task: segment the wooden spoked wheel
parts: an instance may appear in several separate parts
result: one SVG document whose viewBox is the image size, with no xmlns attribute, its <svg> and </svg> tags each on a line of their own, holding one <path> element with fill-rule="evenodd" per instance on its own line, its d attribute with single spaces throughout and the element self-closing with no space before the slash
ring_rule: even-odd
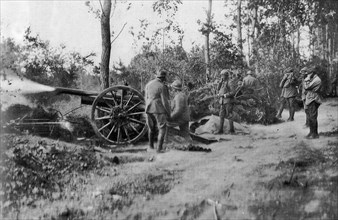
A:
<svg viewBox="0 0 338 220">
<path fill-rule="evenodd" d="M 127 144 L 136 142 L 142 137 L 143 137 L 147 130 L 146 119 L 144 111 L 145 107 L 144 98 L 140 92 L 128 86 L 114 86 L 105 90 L 96 97 L 92 105 L 92 109 L 91 116 L 96 134 L 112 144 L 119 145 Z"/>
</svg>

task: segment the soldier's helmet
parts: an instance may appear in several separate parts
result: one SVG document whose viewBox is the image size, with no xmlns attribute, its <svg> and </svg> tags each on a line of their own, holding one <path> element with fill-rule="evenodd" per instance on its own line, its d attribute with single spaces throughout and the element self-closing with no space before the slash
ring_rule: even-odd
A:
<svg viewBox="0 0 338 220">
<path fill-rule="evenodd" d="M 289 67 L 285 69 L 285 73 L 288 73 L 293 72 L 293 68 Z"/>
<path fill-rule="evenodd" d="M 223 69 L 220 73 L 221 76 L 225 75 L 229 76 L 230 72 L 229 70 L 225 69 Z"/>
<path fill-rule="evenodd" d="M 159 71 L 158 71 L 156 75 L 157 78 L 166 78 L 167 74 L 167 72 L 163 70 Z"/>
<path fill-rule="evenodd" d="M 301 74 L 306 75 L 308 74 L 309 70 L 309 68 L 307 67 L 303 67 L 300 71 Z"/>
<path fill-rule="evenodd" d="M 182 89 L 182 82 L 179 80 L 175 80 L 171 85 L 171 87 L 175 89 L 180 90 Z"/>
</svg>

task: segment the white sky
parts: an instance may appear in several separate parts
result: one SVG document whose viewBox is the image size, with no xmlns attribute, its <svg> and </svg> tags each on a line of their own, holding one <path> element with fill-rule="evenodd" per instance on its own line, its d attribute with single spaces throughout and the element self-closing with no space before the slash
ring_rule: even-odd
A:
<svg viewBox="0 0 338 220">
<path fill-rule="evenodd" d="M 0 0 L 1 16 L 1 36 L 14 38 L 17 42 L 21 42 L 26 28 L 30 26 L 33 34 L 38 33 L 43 40 L 49 40 L 54 47 L 63 44 L 69 49 L 77 51 L 84 55 L 94 51 L 97 55 L 96 63 L 100 60 L 101 50 L 100 21 L 92 14 L 89 12 L 84 0 L 61 0 L 57 1 L 29 0 L 22 1 L 18 0 Z M 152 0 L 131 0 L 126 3 L 119 2 L 114 15 L 111 19 L 112 27 L 117 34 L 125 22 L 127 22 L 125 29 L 117 39 L 112 46 L 111 61 L 117 61 L 120 59 L 127 65 L 131 58 L 137 53 L 136 49 L 132 47 L 133 39 L 129 32 L 130 26 L 139 27 L 139 19 L 147 19 L 156 23 L 158 18 L 152 10 Z M 176 19 L 185 32 L 185 36 L 183 44 L 188 51 L 193 43 L 202 44 L 204 40 L 203 36 L 198 31 L 197 19 L 205 20 L 205 10 L 208 6 L 208 0 L 183 0 L 183 5 L 180 5 Z M 225 22 L 224 16 L 225 10 L 223 0 L 214 0 L 212 10 L 215 16 L 215 20 Z M 127 11 L 125 9 L 130 1 L 133 7 Z M 99 7 L 98 1 L 92 3 Z"/>
</svg>

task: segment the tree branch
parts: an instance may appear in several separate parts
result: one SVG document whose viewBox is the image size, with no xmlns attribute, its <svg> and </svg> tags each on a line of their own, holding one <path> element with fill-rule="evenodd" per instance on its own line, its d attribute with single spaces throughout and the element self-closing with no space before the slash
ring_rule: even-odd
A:
<svg viewBox="0 0 338 220">
<path fill-rule="evenodd" d="M 101 1 L 102 0 L 99 0 L 100 5 L 101 9 L 103 15 L 106 16 L 104 12 L 103 7 Z"/>
<path fill-rule="evenodd" d="M 112 45 L 113 43 L 119 36 L 121 34 L 127 23 L 127 21 L 123 26 L 120 31 L 117 35 L 111 42 Z"/>
<path fill-rule="evenodd" d="M 112 10 L 110 18 L 112 18 L 114 16 L 116 8 L 116 3 L 117 5 L 116 0 L 114 0 L 113 10 Z"/>
</svg>

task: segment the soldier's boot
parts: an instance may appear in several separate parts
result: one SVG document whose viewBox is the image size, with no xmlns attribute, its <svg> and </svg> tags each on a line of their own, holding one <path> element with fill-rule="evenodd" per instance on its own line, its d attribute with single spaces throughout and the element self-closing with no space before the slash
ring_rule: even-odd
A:
<svg viewBox="0 0 338 220">
<path fill-rule="evenodd" d="M 313 124 L 313 132 L 312 137 L 315 138 L 319 138 L 318 129 L 318 123 L 316 120 Z"/>
<path fill-rule="evenodd" d="M 159 131 L 158 138 L 158 142 L 157 151 L 158 153 L 163 152 L 164 148 L 163 150 L 163 144 L 165 139 L 166 129 L 161 128 Z"/>
<path fill-rule="evenodd" d="M 234 124 L 233 120 L 229 120 L 229 133 L 234 134 L 235 132 Z"/>
<path fill-rule="evenodd" d="M 223 134 L 224 121 L 224 117 L 220 117 L 220 122 L 219 129 L 216 134 Z"/>
<path fill-rule="evenodd" d="M 148 134 L 149 144 L 150 149 L 154 149 L 154 143 L 155 139 L 154 141 L 155 137 L 154 132 L 149 132 L 148 130 Z"/>
<path fill-rule="evenodd" d="M 294 121 L 294 118 L 295 110 L 292 106 L 290 109 L 290 114 L 288 120 L 289 121 Z"/>
<path fill-rule="evenodd" d="M 276 116 L 278 118 L 282 118 L 283 106 L 279 106 L 281 107 L 279 108 Z"/>
<path fill-rule="evenodd" d="M 310 131 L 306 137 L 307 138 L 312 138 L 312 137 L 314 133 L 314 129 L 313 122 L 309 121 L 309 127 Z"/>
</svg>

